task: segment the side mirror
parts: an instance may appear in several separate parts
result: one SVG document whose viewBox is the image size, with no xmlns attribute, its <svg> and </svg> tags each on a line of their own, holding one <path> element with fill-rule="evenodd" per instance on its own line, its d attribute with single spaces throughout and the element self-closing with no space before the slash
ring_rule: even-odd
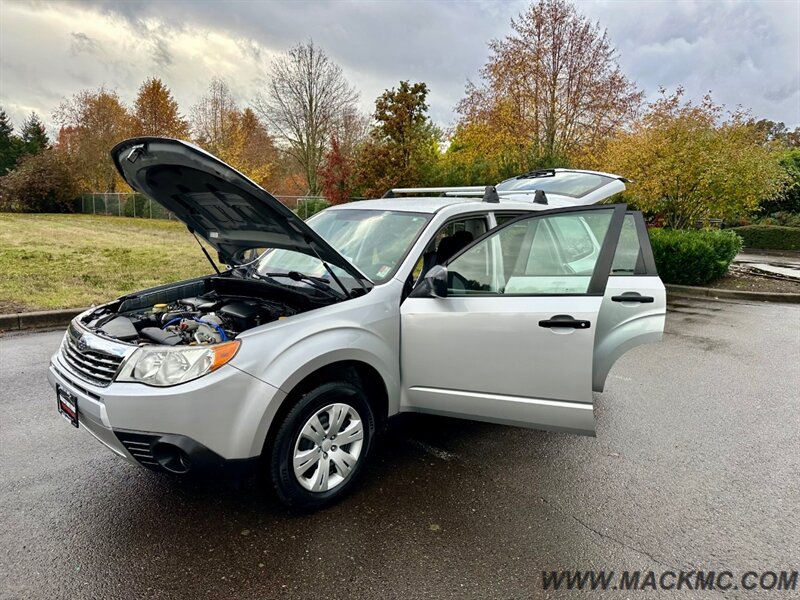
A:
<svg viewBox="0 0 800 600">
<path fill-rule="evenodd" d="M 410 297 L 426 297 L 445 298 L 448 294 L 448 273 L 446 267 L 439 265 L 435 265 L 426 273 L 417 287 L 411 292 Z"/>
</svg>

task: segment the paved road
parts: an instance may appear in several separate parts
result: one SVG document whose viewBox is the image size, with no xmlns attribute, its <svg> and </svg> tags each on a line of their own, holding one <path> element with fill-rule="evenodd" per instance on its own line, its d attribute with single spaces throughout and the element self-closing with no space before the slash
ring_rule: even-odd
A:
<svg viewBox="0 0 800 600">
<path fill-rule="evenodd" d="M 56 415 L 53 394 L 45 381 L 45 364 L 61 337 L 57 332 L 0 338 L 0 598 L 40 599 L 71 598 L 540 598 L 542 569 L 775 569 L 800 567 L 800 307 L 685 300 L 671 306 L 664 343 L 632 350 L 613 369 L 606 392 L 598 398 L 598 437 L 586 438 L 435 418 L 408 418 L 382 440 L 359 490 L 341 505 L 311 516 L 292 516 L 253 483 L 240 490 L 211 483 L 178 481 L 130 467 Z M 572 591 L 567 597 L 597 597 L 598 593 Z M 626 594 L 608 591 L 606 597 L 621 598 Z M 682 594 L 688 598 L 707 597 L 696 592 Z"/>
<path fill-rule="evenodd" d="M 788 252 L 778 253 L 765 251 L 759 252 L 752 251 L 750 252 L 743 252 L 737 255 L 734 260 L 735 263 L 750 266 L 775 275 L 779 275 L 796 279 L 800 279 L 800 253 L 792 252 Z"/>
</svg>

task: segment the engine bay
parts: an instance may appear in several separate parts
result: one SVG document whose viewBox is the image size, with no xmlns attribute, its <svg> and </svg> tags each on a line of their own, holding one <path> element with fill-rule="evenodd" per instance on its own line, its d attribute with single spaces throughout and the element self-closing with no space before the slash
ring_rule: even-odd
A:
<svg viewBox="0 0 800 600">
<path fill-rule="evenodd" d="M 236 280 L 230 277 L 215 277 L 156 288 L 123 298 L 116 302 L 99 308 L 83 318 L 83 325 L 100 335 L 131 344 L 158 344 L 170 346 L 216 344 L 234 339 L 242 332 L 252 328 L 332 303 L 330 298 L 316 297 L 313 291 L 300 293 L 278 288 L 274 289 L 259 282 Z"/>
<path fill-rule="evenodd" d="M 219 297 L 215 293 L 204 297 L 184 298 L 172 303 L 159 303 L 145 309 L 132 311 L 121 314 L 114 312 L 102 315 L 86 323 L 89 327 L 108 337 L 135 344 L 152 343 L 172 346 L 179 345 L 198 345 L 219 343 L 233 339 L 241 332 L 297 313 L 287 306 L 259 299 L 236 297 Z"/>
</svg>

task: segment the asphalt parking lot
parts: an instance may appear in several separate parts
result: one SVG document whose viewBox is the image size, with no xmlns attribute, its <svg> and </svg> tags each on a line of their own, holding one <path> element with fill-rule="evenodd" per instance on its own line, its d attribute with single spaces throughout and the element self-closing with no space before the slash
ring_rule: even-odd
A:
<svg viewBox="0 0 800 600">
<path fill-rule="evenodd" d="M 800 559 L 800 306 L 681 300 L 671 303 L 664 342 L 635 349 L 617 363 L 597 404 L 598 435 L 588 438 L 428 417 L 403 418 L 380 442 L 358 490 L 343 503 L 318 514 L 299 516 L 287 512 L 258 484 L 250 481 L 242 489 L 210 482 L 176 480 L 127 465 L 85 433 L 73 429 L 56 413 L 54 395 L 44 378 L 49 357 L 62 338 L 59 332 L 0 337 L 0 599 L 104 598 L 542 598 L 542 570 L 581 569 L 727 569 L 732 571 L 798 569 Z M 712 592 L 712 597 L 758 597 L 757 592 Z M 606 597 L 649 597 L 651 593 L 608 591 Z M 660 593 L 653 597 L 706 597 L 703 592 Z M 599 597 L 599 592 L 570 591 L 558 597 Z M 774 590 L 763 597 L 789 597 Z"/>
</svg>

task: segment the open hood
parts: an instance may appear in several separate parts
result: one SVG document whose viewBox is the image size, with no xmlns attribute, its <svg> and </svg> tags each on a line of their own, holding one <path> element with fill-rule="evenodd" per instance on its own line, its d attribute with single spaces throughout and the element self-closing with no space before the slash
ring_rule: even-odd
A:
<svg viewBox="0 0 800 600">
<path fill-rule="evenodd" d="M 345 271 L 357 280 L 370 281 L 361 272 L 276 198 L 241 173 L 195 145 L 175 139 L 151 137 L 139 137 L 120 142 L 110 152 L 118 171 L 131 188 L 159 203 L 215 248 L 224 263 L 234 266 L 245 250 L 256 248 L 281 248 L 314 256 Z"/>
</svg>

